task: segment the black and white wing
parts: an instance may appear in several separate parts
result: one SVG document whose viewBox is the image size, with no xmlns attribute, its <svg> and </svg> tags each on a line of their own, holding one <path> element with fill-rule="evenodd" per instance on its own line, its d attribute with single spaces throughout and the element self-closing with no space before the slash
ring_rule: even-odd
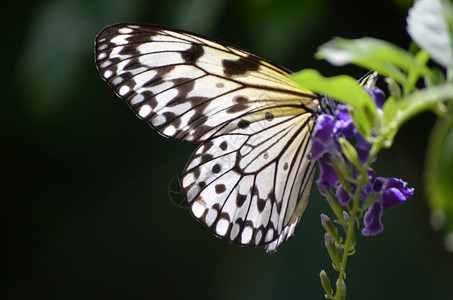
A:
<svg viewBox="0 0 453 300">
<path fill-rule="evenodd" d="M 319 96 L 309 91 L 301 90 L 287 77 L 288 71 L 271 63 L 266 59 L 226 44 L 202 36 L 158 26 L 131 24 L 118 24 L 104 28 L 95 40 L 95 58 L 97 67 L 102 77 L 139 117 L 165 137 L 201 143 L 187 164 L 183 173 L 182 188 L 186 195 L 192 214 L 214 234 L 236 244 L 251 246 L 266 245 L 267 252 L 274 252 L 279 245 L 293 235 L 296 226 L 307 204 L 314 174 L 314 166 L 308 157 L 314 125 L 313 115 L 319 110 Z"/>
</svg>

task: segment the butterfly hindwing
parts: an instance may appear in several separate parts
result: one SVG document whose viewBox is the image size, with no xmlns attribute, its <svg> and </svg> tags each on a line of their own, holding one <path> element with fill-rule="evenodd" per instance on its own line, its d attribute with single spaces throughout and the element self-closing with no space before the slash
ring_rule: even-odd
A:
<svg viewBox="0 0 453 300">
<path fill-rule="evenodd" d="M 134 111 L 137 115 L 164 136 L 191 142 L 202 142 L 189 161 L 184 171 L 182 187 L 190 204 L 192 214 L 218 236 L 236 244 L 253 246 L 268 244 L 268 251 L 274 251 L 278 245 L 292 235 L 308 199 L 308 194 L 304 192 L 310 189 L 315 169 L 308 157 L 314 125 L 313 116 L 318 110 L 318 96 L 308 91 L 302 91 L 287 77 L 288 71 L 260 57 L 235 47 L 201 36 L 158 26 L 131 24 L 118 24 L 104 28 L 96 38 L 95 59 L 101 76 Z"/>
<path fill-rule="evenodd" d="M 253 246 L 270 243 L 278 238 L 290 222 L 297 225 L 298 219 L 291 219 L 304 189 L 311 187 L 314 167 L 306 155 L 311 147 L 310 134 L 313 129 L 313 121 L 306 113 L 294 116 L 277 118 L 249 124 L 250 130 L 238 129 L 228 134 L 221 135 L 203 144 L 197 149 L 186 167 L 182 181 L 182 187 L 186 194 L 193 215 L 208 227 L 216 235 L 238 244 Z M 308 128 L 308 134 L 300 134 L 303 130 Z M 290 236 L 285 231 L 284 241 Z M 270 124 L 259 124 L 265 122 Z"/>
</svg>

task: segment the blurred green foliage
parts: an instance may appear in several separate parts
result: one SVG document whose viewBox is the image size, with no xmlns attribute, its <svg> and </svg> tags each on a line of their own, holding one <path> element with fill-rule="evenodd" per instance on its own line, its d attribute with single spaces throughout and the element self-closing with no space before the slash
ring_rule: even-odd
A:
<svg viewBox="0 0 453 300">
<path fill-rule="evenodd" d="M 328 208 L 315 191 L 294 239 L 288 242 L 273 256 L 266 255 L 263 249 L 240 248 L 213 237 L 184 210 L 177 207 L 169 200 L 167 186 L 183 168 L 195 146 L 163 139 L 135 117 L 99 77 L 94 64 L 93 45 L 95 35 L 105 26 L 119 22 L 142 22 L 159 24 L 197 32 L 227 41 L 278 62 L 294 70 L 313 68 L 326 75 L 346 73 L 357 78 L 366 72 L 354 67 L 337 68 L 312 58 L 317 47 L 335 36 L 354 38 L 368 36 L 387 40 L 403 48 L 408 48 L 409 39 L 405 31 L 405 19 L 410 2 L 379 0 L 371 2 L 354 0 L 338 1 L 319 0 L 293 1 L 262 0 L 204 1 L 199 0 L 139 1 L 102 0 L 98 1 L 10 1 L 2 5 L 2 98 L 0 104 L 0 132 L 2 143 L 1 246 L 0 293 L 1 298 L 84 298 L 92 297 L 177 298 L 242 298 L 257 299 L 290 298 L 319 299 L 322 289 L 317 274 L 330 263 L 324 247 L 319 215 Z M 358 237 L 359 252 L 350 259 L 348 297 L 353 299 L 401 299 L 444 299 L 449 297 L 453 275 L 453 257 L 444 250 L 441 236 L 430 228 L 428 211 L 423 195 L 422 176 L 427 140 L 434 116 L 422 115 L 405 125 L 400 131 L 394 147 L 380 156 L 377 165 L 379 174 L 403 178 L 416 188 L 416 194 L 409 202 L 391 211 L 383 220 L 387 229 L 380 236 L 371 238 Z"/>
</svg>

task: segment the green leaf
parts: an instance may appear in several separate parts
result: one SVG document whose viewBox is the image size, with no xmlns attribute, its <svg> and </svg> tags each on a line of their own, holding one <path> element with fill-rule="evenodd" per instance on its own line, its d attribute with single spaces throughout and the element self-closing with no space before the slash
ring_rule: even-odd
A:
<svg viewBox="0 0 453 300">
<path fill-rule="evenodd" d="M 452 35 L 453 33 L 453 11 L 451 3 L 446 1 L 434 0 L 418 0 L 410 10 L 407 19 L 407 30 L 414 41 L 423 49 L 427 51 L 433 60 L 445 67 L 451 69 L 453 65 Z"/>
<path fill-rule="evenodd" d="M 357 81 L 357 80 L 349 76 L 345 75 L 336 76 L 328 78 L 322 76 L 318 71 L 311 69 L 306 69 L 289 76 L 302 88 L 308 89 L 319 94 L 328 95 L 342 102 L 353 105 L 354 107 L 367 106 L 375 112 L 375 104 L 371 97 L 361 85 Z"/>
<path fill-rule="evenodd" d="M 437 229 L 442 229 L 446 231 L 453 231 L 453 155 L 453 110 L 450 106 L 450 113 L 446 117 L 439 119 L 433 128 L 428 147 L 426 162 L 426 171 L 425 175 L 426 181 L 426 190 L 427 196 L 432 213 L 433 226 Z"/>
<path fill-rule="evenodd" d="M 354 109 L 353 114 L 355 118 L 355 125 L 362 132 L 367 135 L 370 133 L 373 119 L 376 114 L 376 106 L 370 95 L 366 91 L 354 78 L 344 75 L 327 78 L 323 77 L 317 70 L 307 69 L 291 75 L 289 76 L 303 89 L 307 89 L 319 94 L 326 95 L 344 103 L 352 105 Z"/>
<path fill-rule="evenodd" d="M 322 45 L 316 55 L 318 58 L 325 59 L 332 64 L 339 66 L 349 63 L 355 64 L 364 68 L 374 70 L 385 76 L 393 78 L 400 84 L 404 84 L 407 80 L 406 76 L 401 70 L 405 71 L 414 70 L 423 75 L 430 76 L 430 70 L 423 64 L 416 60 L 412 54 L 390 43 L 380 40 L 366 37 L 361 39 L 351 40 L 341 38 L 337 38 Z"/>
</svg>

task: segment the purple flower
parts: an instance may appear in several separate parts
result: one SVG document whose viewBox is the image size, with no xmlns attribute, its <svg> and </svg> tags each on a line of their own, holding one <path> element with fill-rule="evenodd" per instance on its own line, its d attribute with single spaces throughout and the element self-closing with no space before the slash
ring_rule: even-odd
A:
<svg viewBox="0 0 453 300">
<path fill-rule="evenodd" d="M 350 182 L 349 192 L 341 185 L 337 172 L 341 174 L 347 174 L 348 178 L 344 178 L 344 180 L 353 179 L 357 179 L 356 167 L 351 164 L 343 153 L 338 140 L 341 137 L 349 141 L 355 148 L 358 154 L 360 162 L 365 163 L 368 159 L 369 153 L 371 146 L 359 133 L 357 129 L 354 127 L 352 119 L 348 112 L 346 105 L 339 104 L 333 115 L 321 114 L 317 117 L 316 130 L 312 144 L 312 160 L 317 162 L 320 168 L 320 175 L 317 181 L 318 188 L 323 195 L 330 189 L 335 189 L 337 199 L 341 205 L 346 206 L 350 200 L 350 194 L 355 193 L 356 185 Z M 403 202 L 414 193 L 414 189 L 407 186 L 407 183 L 400 179 L 390 178 L 375 177 L 373 169 L 368 169 L 369 180 L 368 184 L 360 190 L 360 198 L 363 202 L 370 197 L 376 198 L 364 215 L 364 227 L 361 234 L 368 236 L 380 233 L 383 229 L 381 218 L 384 211 L 392 206 Z M 375 88 L 367 90 L 376 102 L 378 109 L 382 108 L 385 99 L 384 94 L 380 89 Z M 347 170 L 340 172 L 337 170 Z"/>
<path fill-rule="evenodd" d="M 371 187 L 370 193 L 375 192 L 380 198 L 371 205 L 364 216 L 364 224 L 365 226 L 362 230 L 362 234 L 366 236 L 377 235 L 384 229 L 381 220 L 384 210 L 385 210 L 395 205 L 403 203 L 407 198 L 413 195 L 414 189 L 408 187 L 406 182 L 396 178 L 384 178 L 380 177 L 376 178 L 372 177 L 366 189 Z"/>
<path fill-rule="evenodd" d="M 383 91 L 377 88 L 373 89 L 367 89 L 368 92 L 372 97 L 376 104 L 378 108 L 378 109 L 382 109 L 385 101 L 385 95 Z"/>
<path fill-rule="evenodd" d="M 338 183 L 336 189 L 336 196 L 338 200 L 341 205 L 345 206 L 349 203 L 350 199 L 350 196 L 340 183 Z"/>
<path fill-rule="evenodd" d="M 342 153 L 338 138 L 342 137 L 355 144 L 359 159 L 363 163 L 367 162 L 369 152 L 371 145 L 359 134 L 358 130 L 354 127 L 352 119 L 347 110 L 347 106 L 340 104 L 334 112 L 334 116 L 324 114 L 318 115 L 316 126 L 316 133 L 313 140 L 312 149 L 312 160 L 317 161 L 319 165 L 321 174 L 317 182 L 318 185 L 327 185 L 334 188 L 338 183 L 338 179 L 333 167 L 334 162 L 342 159 L 346 161 L 346 157 Z"/>
</svg>

